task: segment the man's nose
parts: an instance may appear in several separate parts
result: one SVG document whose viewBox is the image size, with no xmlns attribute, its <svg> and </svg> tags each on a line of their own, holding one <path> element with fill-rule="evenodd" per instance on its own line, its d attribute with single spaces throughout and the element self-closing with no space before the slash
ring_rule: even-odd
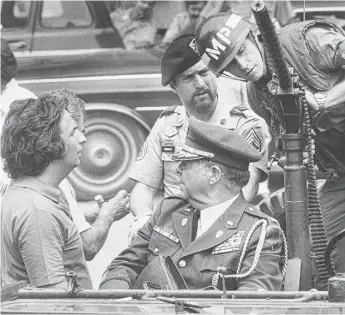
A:
<svg viewBox="0 0 345 315">
<path fill-rule="evenodd" d="M 81 144 L 85 143 L 87 140 L 84 134 L 78 130 L 77 133 L 78 131 L 78 142 Z"/>
<path fill-rule="evenodd" d="M 194 86 L 198 88 L 203 87 L 207 86 L 206 85 L 206 84 L 201 76 L 197 75 L 196 75 L 194 79 Z"/>
<path fill-rule="evenodd" d="M 177 167 L 176 172 L 180 177 L 182 175 L 182 171 L 181 164 Z"/>
<path fill-rule="evenodd" d="M 234 60 L 235 60 L 236 63 L 241 70 L 246 70 L 247 64 L 246 60 L 244 60 L 246 59 L 239 56 L 235 56 Z"/>
</svg>

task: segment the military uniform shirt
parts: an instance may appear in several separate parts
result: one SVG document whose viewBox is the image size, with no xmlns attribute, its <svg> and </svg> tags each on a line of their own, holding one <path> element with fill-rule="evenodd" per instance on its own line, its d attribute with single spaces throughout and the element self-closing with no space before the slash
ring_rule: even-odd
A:
<svg viewBox="0 0 345 315">
<path fill-rule="evenodd" d="M 157 120 L 145 142 L 129 174 L 132 179 L 158 189 L 164 189 L 164 197 L 181 194 L 179 185 L 180 178 L 176 171 L 180 162 L 171 160 L 172 153 L 177 152 L 185 142 L 188 129 L 188 118 L 184 106 L 173 106 L 162 113 L 161 117 Z M 215 125 L 219 125 L 231 129 L 241 135 L 261 153 L 263 158 L 259 161 L 252 164 L 262 171 L 261 181 L 267 178 L 266 168 L 267 160 L 267 126 L 264 121 L 248 109 L 241 107 L 236 107 L 230 110 L 226 102 L 220 102 L 217 106 L 215 111 L 209 122 Z"/>
<path fill-rule="evenodd" d="M 192 228 L 193 208 L 184 200 L 176 196 L 164 199 L 154 212 L 148 222 L 139 230 L 138 235 L 132 246 L 120 253 L 109 266 L 100 286 L 101 289 L 133 288 L 137 277 L 149 263 L 159 255 L 172 258 L 184 279 L 189 289 L 200 289 L 211 286 L 212 280 L 219 266 L 227 267 L 227 275 L 236 274 L 239 267 L 239 274 L 246 274 L 252 266 L 259 238 L 263 227 L 258 223 L 266 220 L 267 225 L 264 242 L 257 265 L 248 276 L 238 279 L 226 279 L 226 290 L 281 290 L 282 281 L 283 277 L 279 267 L 283 252 L 283 234 L 276 220 L 262 213 L 244 200 L 242 193 L 236 199 L 216 220 L 208 230 L 192 242 Z M 247 246 L 244 251 L 244 245 L 250 231 L 254 224 L 259 224 L 257 228 L 251 236 Z M 241 253 L 245 251 L 243 262 L 239 264 Z M 218 281 L 218 288 L 221 288 L 221 281 Z"/>
<path fill-rule="evenodd" d="M 235 197 L 224 202 L 220 204 L 200 210 L 200 215 L 196 237 L 197 238 L 207 231 L 217 219 L 221 215 L 228 209 L 233 202 L 238 196 L 237 194 Z"/>
</svg>

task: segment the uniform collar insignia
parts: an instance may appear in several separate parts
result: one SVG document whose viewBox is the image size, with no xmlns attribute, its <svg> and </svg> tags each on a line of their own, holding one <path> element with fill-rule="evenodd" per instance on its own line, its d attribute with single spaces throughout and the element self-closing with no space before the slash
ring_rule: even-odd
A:
<svg viewBox="0 0 345 315">
<path fill-rule="evenodd" d="M 230 206 L 226 212 L 224 214 L 224 222 L 225 228 L 230 229 L 236 229 L 240 220 L 241 220 L 242 216 L 248 205 L 248 204 L 245 200 L 242 193 L 240 193 L 240 194 Z"/>
</svg>

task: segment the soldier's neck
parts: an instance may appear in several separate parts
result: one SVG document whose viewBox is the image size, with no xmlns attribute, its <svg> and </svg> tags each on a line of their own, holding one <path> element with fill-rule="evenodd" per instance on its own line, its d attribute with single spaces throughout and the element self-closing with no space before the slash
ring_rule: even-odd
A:
<svg viewBox="0 0 345 315">
<path fill-rule="evenodd" d="M 189 197 L 188 199 L 188 203 L 194 208 L 198 210 L 202 210 L 222 203 L 235 197 L 238 193 L 238 191 L 234 192 L 231 191 L 227 189 L 223 191 L 222 189 L 218 190 L 210 191 L 206 193 L 201 196 Z"/>
</svg>

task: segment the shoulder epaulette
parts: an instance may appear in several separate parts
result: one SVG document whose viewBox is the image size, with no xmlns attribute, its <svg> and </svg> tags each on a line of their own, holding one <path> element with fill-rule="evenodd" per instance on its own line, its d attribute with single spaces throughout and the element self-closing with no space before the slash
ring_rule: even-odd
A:
<svg viewBox="0 0 345 315">
<path fill-rule="evenodd" d="M 160 114 L 160 117 L 172 114 L 173 112 L 174 114 L 178 105 L 173 105 L 168 107 Z"/>
<path fill-rule="evenodd" d="M 234 115 L 238 114 L 236 115 L 240 115 L 242 114 L 246 115 L 245 111 L 249 110 L 248 108 L 243 105 L 239 105 L 234 107 L 230 110 L 230 114 Z"/>
<path fill-rule="evenodd" d="M 278 224 L 278 221 L 272 217 L 264 213 L 256 206 L 249 204 L 249 205 L 245 210 L 245 212 L 251 215 L 261 218 L 267 219 L 269 223 L 273 223 Z"/>
<path fill-rule="evenodd" d="M 246 207 L 245 212 L 251 214 L 255 216 L 263 217 L 267 216 L 262 212 L 261 213 L 261 209 L 260 211 L 259 208 L 253 205 L 249 204 L 247 208 Z"/>
</svg>

